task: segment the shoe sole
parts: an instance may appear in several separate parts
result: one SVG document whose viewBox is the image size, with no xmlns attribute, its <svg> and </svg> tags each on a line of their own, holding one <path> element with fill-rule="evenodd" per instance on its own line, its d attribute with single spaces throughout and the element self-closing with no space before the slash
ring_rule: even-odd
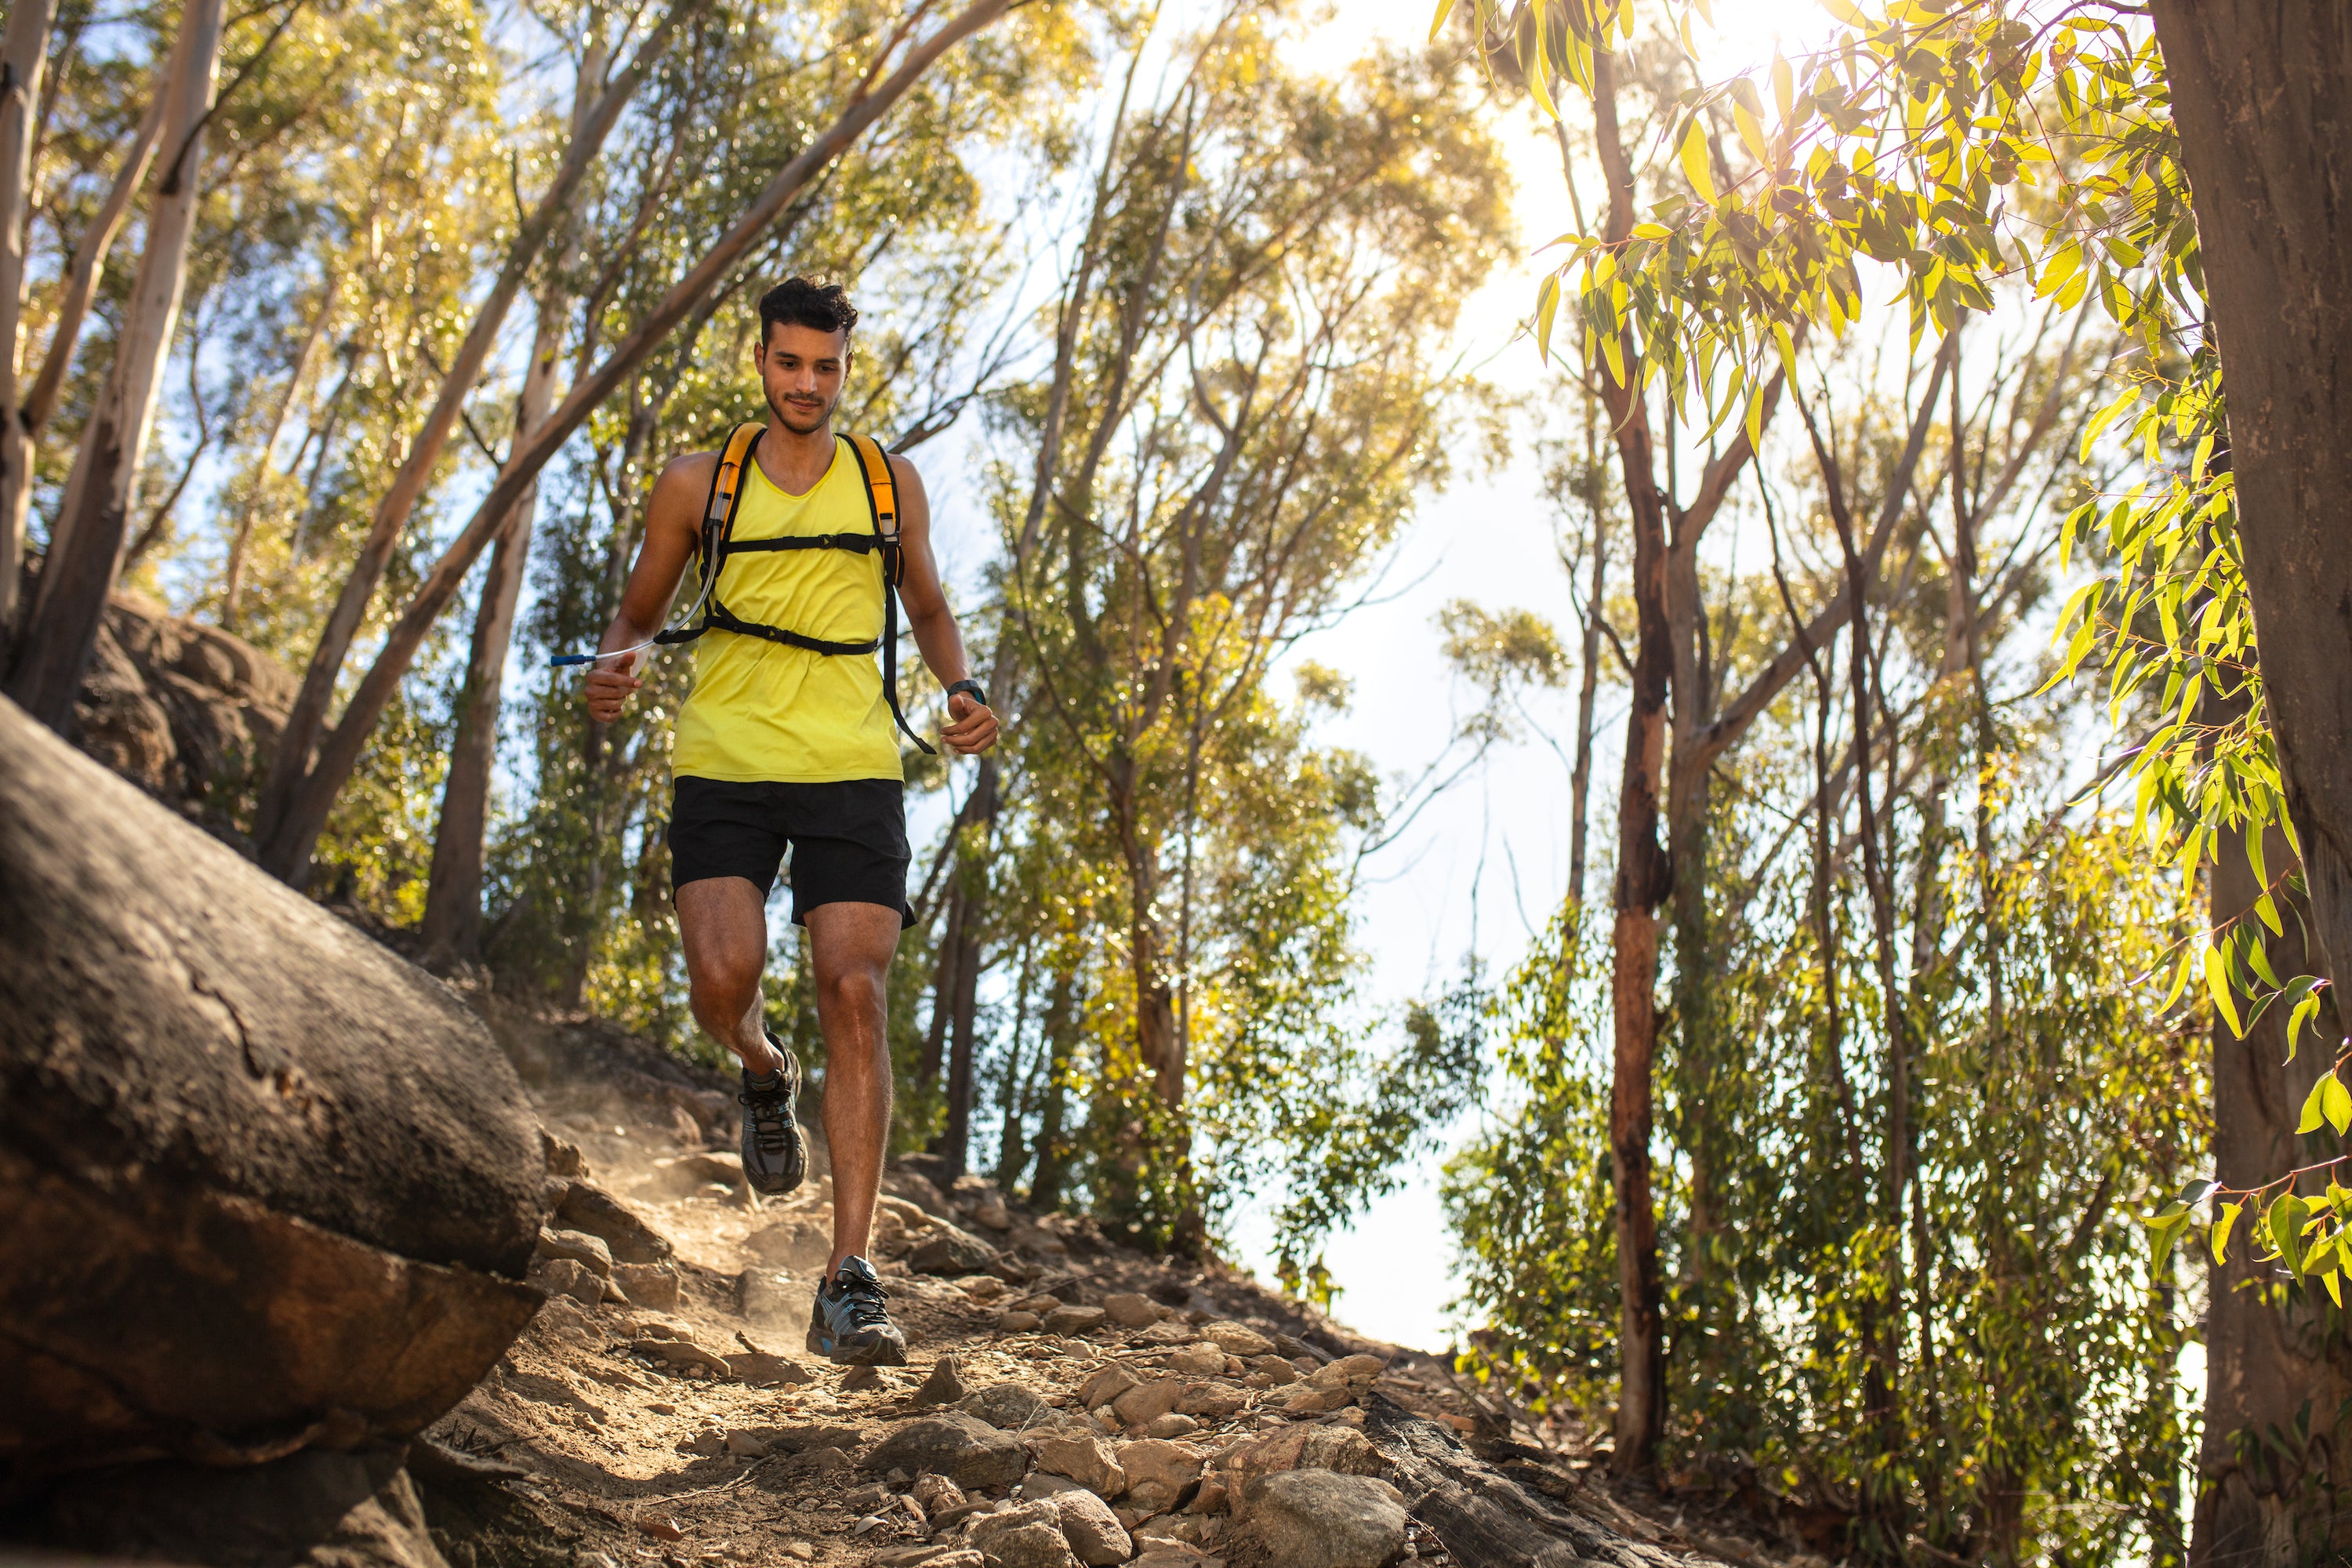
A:
<svg viewBox="0 0 2352 1568">
<path fill-rule="evenodd" d="M 870 1347 L 849 1349 L 845 1353 L 833 1348 L 833 1342 L 813 1327 L 806 1337 L 805 1346 L 810 1353 L 824 1357 L 833 1364 L 851 1366 L 863 1365 L 904 1366 L 908 1362 L 904 1348 L 887 1340 L 879 1341 Z"/>
</svg>

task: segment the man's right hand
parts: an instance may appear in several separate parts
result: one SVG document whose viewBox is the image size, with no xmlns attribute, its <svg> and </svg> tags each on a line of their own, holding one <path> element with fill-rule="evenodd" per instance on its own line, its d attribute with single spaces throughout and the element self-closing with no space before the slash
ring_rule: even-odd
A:
<svg viewBox="0 0 2352 1568">
<path fill-rule="evenodd" d="M 614 658 L 609 668 L 602 658 L 585 677 L 584 700 L 592 721 L 607 725 L 617 721 L 628 696 L 644 684 L 634 673 L 645 656 L 640 652 Z"/>
</svg>

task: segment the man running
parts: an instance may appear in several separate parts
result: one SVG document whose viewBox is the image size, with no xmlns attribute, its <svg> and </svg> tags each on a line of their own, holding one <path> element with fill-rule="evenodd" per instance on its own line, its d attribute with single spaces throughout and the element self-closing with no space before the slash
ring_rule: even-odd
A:
<svg viewBox="0 0 2352 1568">
<path fill-rule="evenodd" d="M 893 1081 L 885 1023 L 886 974 L 905 922 L 908 850 L 895 704 L 872 656 L 887 623 L 882 550 L 889 490 L 895 489 L 901 600 L 923 660 L 949 691 L 948 748 L 969 756 L 993 744 L 999 723 L 970 673 L 961 636 L 939 583 L 921 478 L 906 458 L 887 458 L 887 486 L 876 486 L 858 451 L 831 426 L 850 365 L 856 311 L 841 288 L 794 277 L 762 297 L 754 356 L 768 415 L 734 485 L 733 521 L 690 693 L 677 717 L 668 847 L 695 1018 L 742 1061 L 742 1158 L 748 1180 L 762 1193 L 788 1193 L 803 1182 L 807 1156 L 795 1119 L 800 1064 L 762 1021 L 761 984 L 768 941 L 764 905 L 789 846 L 793 923 L 803 926 L 827 1056 L 823 1112 L 835 1182 L 834 1251 L 813 1309 L 809 1350 L 842 1363 L 904 1364 L 905 1345 L 866 1253 L 890 1123 Z M 696 559 L 723 454 L 701 451 L 670 461 L 654 485 L 642 548 L 585 688 L 589 715 L 607 724 L 618 717 L 690 561 Z"/>
</svg>

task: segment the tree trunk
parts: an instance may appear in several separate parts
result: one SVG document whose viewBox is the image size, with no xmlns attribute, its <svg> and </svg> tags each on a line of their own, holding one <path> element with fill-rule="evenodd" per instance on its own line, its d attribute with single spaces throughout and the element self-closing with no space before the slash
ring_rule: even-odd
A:
<svg viewBox="0 0 2352 1568">
<path fill-rule="evenodd" d="M 55 12 L 55 0 L 16 0 L 0 39 L 0 500 L 28 485 L 31 443 L 19 414 L 18 367 L 26 279 L 26 211 L 30 193 L 35 118 Z M 13 625 L 23 551 L 22 513 L 0 504 L 0 648 L 5 648 Z"/>
<path fill-rule="evenodd" d="M 1031 1205 L 1044 1211 L 1058 1207 L 1068 1152 L 1065 1126 L 1066 1081 L 1077 1036 L 1078 1015 L 1075 976 L 1065 967 L 1056 971 L 1041 1030 L 1046 1057 L 1043 1071 L 1039 1132 L 1035 1143 L 1036 1163 L 1028 1194 Z"/>
<path fill-rule="evenodd" d="M 522 495 L 494 548 L 478 606 L 459 714 L 434 843 L 421 933 L 433 967 L 476 963 L 480 959 L 486 830 L 505 667 L 529 556 L 538 494 L 535 484 Z M 562 319 L 551 300 L 542 314 L 520 402 L 517 430 L 526 431 L 545 416 L 551 399 Z"/>
<path fill-rule="evenodd" d="M 0 702 L 0 1492 L 50 1472 L 157 1455 L 242 1465 L 321 1442 L 336 1447 L 416 1432 L 456 1403 L 495 1362 L 541 1298 L 517 1279 L 530 1261 L 544 1207 L 545 1156 L 524 1089 L 483 1026 L 445 989 Z"/>
<path fill-rule="evenodd" d="M 2247 581 L 2261 652 L 2268 713 L 2303 856 L 2316 943 L 2309 965 L 2342 984 L 2352 955 L 2352 771 L 2342 766 L 2352 735 L 2352 551 L 2346 550 L 2347 499 L 2352 492 L 2352 121 L 2343 107 L 2352 90 L 2352 35 L 2340 5 L 2317 0 L 2255 5 L 2155 0 L 2153 14 L 2198 223 L 2210 306 L 2223 364 Z"/>
<path fill-rule="evenodd" d="M 575 430 L 715 290 L 808 184 L 907 92 L 941 53 L 1001 17 L 1011 0 L 975 0 L 907 53 L 898 69 L 857 100 L 775 175 L 730 231 L 688 271 L 595 371 L 581 378 L 538 434 L 510 453 L 506 468 L 425 578 L 331 731 L 319 742 L 316 758 L 296 757 L 297 774 L 277 793 L 284 804 L 264 821 L 258 857 L 262 868 L 289 881 L 306 880 L 311 852 L 338 796 L 423 643 L 516 500 Z M 278 760 L 306 749 L 306 740 L 290 727 Z"/>
<path fill-rule="evenodd" d="M 1585 902 L 1590 791 L 1592 766 L 1599 665 L 1601 652 L 1606 582 L 1606 533 L 1595 482 L 1587 499 L 1592 526 L 1591 575 L 1582 628 L 1581 668 L 1577 713 L 1577 729 L 1570 792 L 1570 863 L 1569 895 L 1581 911 Z M 1587 457 L 1588 469 L 1598 460 L 1588 427 Z"/>
<path fill-rule="evenodd" d="M 459 715 L 435 839 L 421 932 L 430 962 L 438 968 L 481 961 L 485 839 L 505 667 L 528 561 L 539 492 L 535 482 L 520 496 L 494 549 L 478 607 Z M 518 405 L 512 445 L 520 445 L 546 422 L 551 406 L 569 300 L 561 285 L 551 279 L 539 300 L 531 353 Z M 605 18 L 595 11 L 575 80 L 572 123 L 574 138 L 592 121 L 609 55 L 603 40 Z M 569 223 L 555 270 L 559 278 L 577 256 L 577 225 Z"/>
<path fill-rule="evenodd" d="M 268 845 L 293 805 L 351 646 L 361 630 L 376 587 L 438 462 L 516 298 L 569 214 L 572 201 L 630 98 L 653 64 L 663 56 L 680 22 L 705 0 L 676 0 L 621 73 L 603 89 L 584 116 L 577 112 L 557 173 L 509 245 L 502 267 L 444 374 L 434 404 L 376 509 L 367 535 L 320 637 L 266 782 L 257 820 L 256 837 Z M 499 505 L 495 521 L 504 529 L 521 499 L 520 486 Z M 533 464 L 527 478 L 534 483 L 539 465 Z"/>
<path fill-rule="evenodd" d="M 961 950 L 966 904 L 965 886 L 961 877 L 954 877 L 949 889 L 945 929 L 934 969 L 931 1006 L 922 1055 L 918 1065 L 917 1084 L 926 1087 L 937 1082 L 944 1062 L 950 1020 L 952 1015 L 957 956 Z"/>
<path fill-rule="evenodd" d="M 105 200 L 78 240 L 68 268 L 41 368 L 16 413 L 25 449 L 21 457 L 0 464 L 0 535 L 11 536 L 22 549 L 30 503 L 35 450 L 58 399 L 84 324 L 94 301 L 105 261 L 151 163 L 162 131 L 167 93 L 158 84 Z M 65 536 L 58 531 L 71 521 L 61 513 L 51 531 L 48 550 L 55 552 Z M 8 429 L 0 429 L 0 444 L 19 438 Z M 173 72 L 168 62 L 162 81 L 168 82 Z"/>
<path fill-rule="evenodd" d="M 2251 1240 L 2252 1215 L 2241 1215 L 2226 1263 L 2211 1270 L 2205 1334 L 2208 1388 L 2190 1562 L 2201 1568 L 2296 1568 L 2306 1563 L 2342 1561 L 2352 1549 L 2352 1521 L 2338 1500 L 2352 1492 L 2352 1452 L 2337 1415 L 2352 1392 L 2352 1338 L 2318 1289 L 2281 1285 L 2276 1266 L 2257 1261 Z M 2317 1154 L 2307 1154 L 2294 1130 L 2309 1089 L 2331 1064 L 2330 1053 L 2307 1037 L 2290 1063 L 2283 1008 L 2267 1008 L 2240 1040 L 2218 1019 L 2212 1027 L 2214 1175 L 2226 1184 L 2249 1188 L 2338 1149 L 2332 1132 L 2313 1135 Z M 2244 916 L 2260 891 L 2240 837 L 2220 835 L 2210 884 L 2210 911 L 2215 921 Z M 2283 975 L 2302 973 L 2308 963 L 2294 910 L 2286 910 L 2284 937 L 2265 934 L 2268 960 Z M 2290 863 L 2283 836 L 2273 833 L 2265 845 L 2265 861 L 2274 867 Z"/>
<path fill-rule="evenodd" d="M 60 513 L 57 543 L 48 553 L 10 679 L 10 693 L 39 721 L 62 732 L 71 721 L 76 698 L 121 562 L 128 518 L 152 426 L 164 364 L 173 345 L 197 203 L 205 121 L 211 110 L 223 20 L 223 0 L 186 0 L 165 94 L 162 137 L 168 162 L 148 214 L 146 241 L 111 366 L 92 416 L 78 487 L 68 486 L 68 510 Z"/>
<path fill-rule="evenodd" d="M 955 956 L 947 1081 L 948 1120 L 939 1147 L 953 1175 L 962 1175 L 967 1171 L 973 1089 L 976 1016 L 976 991 L 982 954 L 982 928 L 974 902 L 968 898 Z"/>
<path fill-rule="evenodd" d="M 1657 908 L 1671 890 L 1671 868 L 1660 839 L 1660 795 L 1667 729 L 1667 682 L 1671 658 L 1665 602 L 1666 542 L 1663 512 L 1655 492 L 1633 498 L 1632 584 L 1637 609 L 1637 633 L 1619 807 L 1619 866 L 1613 891 L 1614 919 L 1612 981 L 1613 1055 L 1610 1128 L 1618 1274 L 1621 1292 L 1621 1385 L 1612 1466 L 1621 1474 L 1646 1473 L 1654 1465 L 1666 1410 L 1662 1289 L 1651 1167 L 1658 960 Z M 1628 456 L 1628 472 L 1646 471 L 1647 426 L 1613 409 L 1621 443 L 1638 441 L 1644 449 L 1641 468 Z"/>
<path fill-rule="evenodd" d="M 260 500 L 260 489 L 268 479 L 278 442 L 298 397 L 311 358 L 329 324 L 345 276 L 340 271 L 330 279 L 289 372 L 287 383 L 255 461 L 254 479 L 240 506 L 225 565 L 220 616 L 223 628 L 235 632 L 239 616 L 245 560 Z"/>
</svg>

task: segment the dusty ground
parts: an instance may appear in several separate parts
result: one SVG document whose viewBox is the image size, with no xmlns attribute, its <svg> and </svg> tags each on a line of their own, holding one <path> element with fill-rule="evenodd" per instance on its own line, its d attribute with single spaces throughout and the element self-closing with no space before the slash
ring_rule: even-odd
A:
<svg viewBox="0 0 2352 1568">
<path fill-rule="evenodd" d="M 1012 1433 L 1096 1438 L 1139 1474 L 1162 1460 L 1176 1466 L 1172 1497 L 1146 1486 L 1106 1498 L 1144 1568 L 1201 1568 L 1269 1560 L 1218 1500 L 1259 1444 L 1318 1425 L 1359 1453 L 1367 1406 L 1385 1398 L 1448 1426 L 1519 1484 L 1675 1559 L 1812 1565 L 1791 1519 L 1772 1524 L 1716 1492 L 1666 1500 L 1612 1491 L 1573 1430 L 1535 1426 L 1426 1353 L 1363 1341 L 1307 1308 L 1222 1268 L 1173 1264 L 1108 1244 L 1086 1221 L 1029 1215 L 971 1176 L 942 1191 L 918 1163 L 892 1171 L 876 1250 L 913 1364 L 860 1375 L 804 1352 L 810 1296 L 830 1236 L 829 1181 L 819 1173 L 800 1194 L 764 1202 L 747 1190 L 727 1151 L 734 1110 L 721 1079 L 657 1055 L 608 1027 L 495 1018 L 558 1144 L 551 1196 L 576 1182 L 621 1200 L 614 1255 L 657 1236 L 672 1256 L 652 1264 L 542 1259 L 541 1279 L 559 1290 L 487 1380 L 434 1428 L 414 1461 L 437 1540 L 457 1568 L 517 1568 L 558 1561 L 609 1568 L 698 1563 L 937 1564 L 937 1568 L 1024 1563 L 1008 1537 L 971 1542 L 989 1514 L 1076 1483 L 1036 1470 L 1021 1483 L 957 1487 L 864 1462 L 908 1422 L 944 1412 L 919 1396 L 941 1357 L 952 1356 L 965 1409 Z M 1086 1405 L 1129 1382 L 1182 1391 L 1179 1411 L 1148 1390 L 1090 1415 Z M 1407 1560 L 1454 1562 L 1418 1521 L 1405 1527 Z M 922 1271 L 926 1243 L 968 1254 Z M 542 1253 L 577 1252 L 576 1241 L 555 1237 Z"/>
</svg>

